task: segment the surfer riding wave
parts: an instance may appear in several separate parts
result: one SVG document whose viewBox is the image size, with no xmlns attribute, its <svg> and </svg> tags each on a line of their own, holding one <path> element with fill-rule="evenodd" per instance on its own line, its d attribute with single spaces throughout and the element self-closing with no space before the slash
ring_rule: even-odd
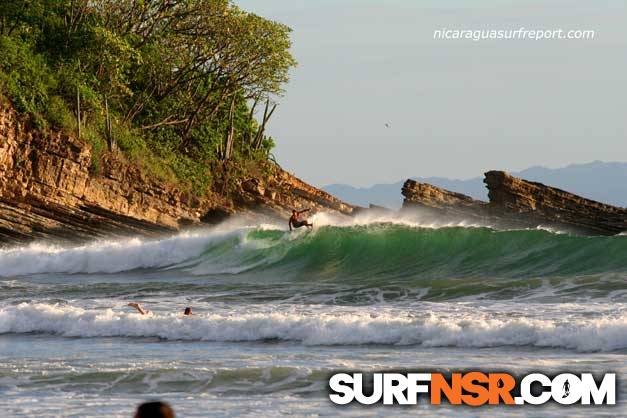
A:
<svg viewBox="0 0 627 418">
<path fill-rule="evenodd" d="M 313 228 L 313 223 L 309 223 L 307 219 L 303 220 L 300 219 L 300 215 L 304 213 L 309 211 L 311 209 L 305 209 L 300 211 L 292 210 L 292 214 L 288 222 L 289 228 L 291 232 L 295 228 L 299 228 L 304 226 L 308 228 Z"/>
</svg>

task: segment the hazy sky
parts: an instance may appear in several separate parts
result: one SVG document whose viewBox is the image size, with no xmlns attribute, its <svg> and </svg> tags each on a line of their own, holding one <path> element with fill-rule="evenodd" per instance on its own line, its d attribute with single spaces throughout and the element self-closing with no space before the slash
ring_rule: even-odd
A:
<svg viewBox="0 0 627 418">
<path fill-rule="evenodd" d="M 299 62 L 268 130 L 278 143 L 275 154 L 282 166 L 313 184 L 346 183 L 359 186 L 395 181 L 412 176 L 474 177 L 489 169 L 519 170 L 533 165 L 558 166 L 595 160 L 627 161 L 627 13 L 625 1 L 580 0 L 483 0 L 457 0 L 235 0 L 242 8 L 287 24 L 293 29 L 293 54 Z M 433 40 L 434 29 L 519 29 L 595 29 L 595 40 Z"/>
</svg>

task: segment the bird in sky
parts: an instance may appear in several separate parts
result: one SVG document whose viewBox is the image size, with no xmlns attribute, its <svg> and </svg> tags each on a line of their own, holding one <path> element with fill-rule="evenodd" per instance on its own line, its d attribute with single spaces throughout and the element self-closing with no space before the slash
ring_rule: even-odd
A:
<svg viewBox="0 0 627 418">
<path fill-rule="evenodd" d="M 389 123 L 385 123 L 385 127 L 387 128 L 391 128 L 391 124 Z"/>
</svg>

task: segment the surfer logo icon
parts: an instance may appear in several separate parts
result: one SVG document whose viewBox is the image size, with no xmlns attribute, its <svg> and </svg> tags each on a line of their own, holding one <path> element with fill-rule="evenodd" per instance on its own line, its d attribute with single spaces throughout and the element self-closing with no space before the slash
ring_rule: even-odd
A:
<svg viewBox="0 0 627 418">
<path fill-rule="evenodd" d="M 570 384 L 568 380 L 567 379 L 564 383 L 563 387 L 564 393 L 562 397 L 563 398 L 565 398 L 569 396 L 570 392 Z"/>
</svg>

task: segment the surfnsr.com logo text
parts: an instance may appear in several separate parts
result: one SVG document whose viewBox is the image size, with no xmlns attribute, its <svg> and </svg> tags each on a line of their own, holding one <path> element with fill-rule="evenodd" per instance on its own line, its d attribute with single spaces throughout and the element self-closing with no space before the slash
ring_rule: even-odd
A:
<svg viewBox="0 0 627 418">
<path fill-rule="evenodd" d="M 370 376 L 363 373 L 337 373 L 329 379 L 330 399 L 335 404 L 344 405 L 354 402 L 365 405 L 415 405 L 419 402 L 428 402 L 436 406 L 445 401 L 452 405 L 482 406 L 487 405 L 540 405 L 551 401 L 564 405 L 615 405 L 615 397 L 616 377 L 614 373 L 605 374 L 598 381 L 589 373 L 574 374 L 566 373 L 551 377 L 538 373 L 530 374 L 518 379 L 507 373 L 486 373 L 473 371 L 465 373 L 453 373 L 448 376 L 440 373 L 374 373 Z"/>
</svg>

